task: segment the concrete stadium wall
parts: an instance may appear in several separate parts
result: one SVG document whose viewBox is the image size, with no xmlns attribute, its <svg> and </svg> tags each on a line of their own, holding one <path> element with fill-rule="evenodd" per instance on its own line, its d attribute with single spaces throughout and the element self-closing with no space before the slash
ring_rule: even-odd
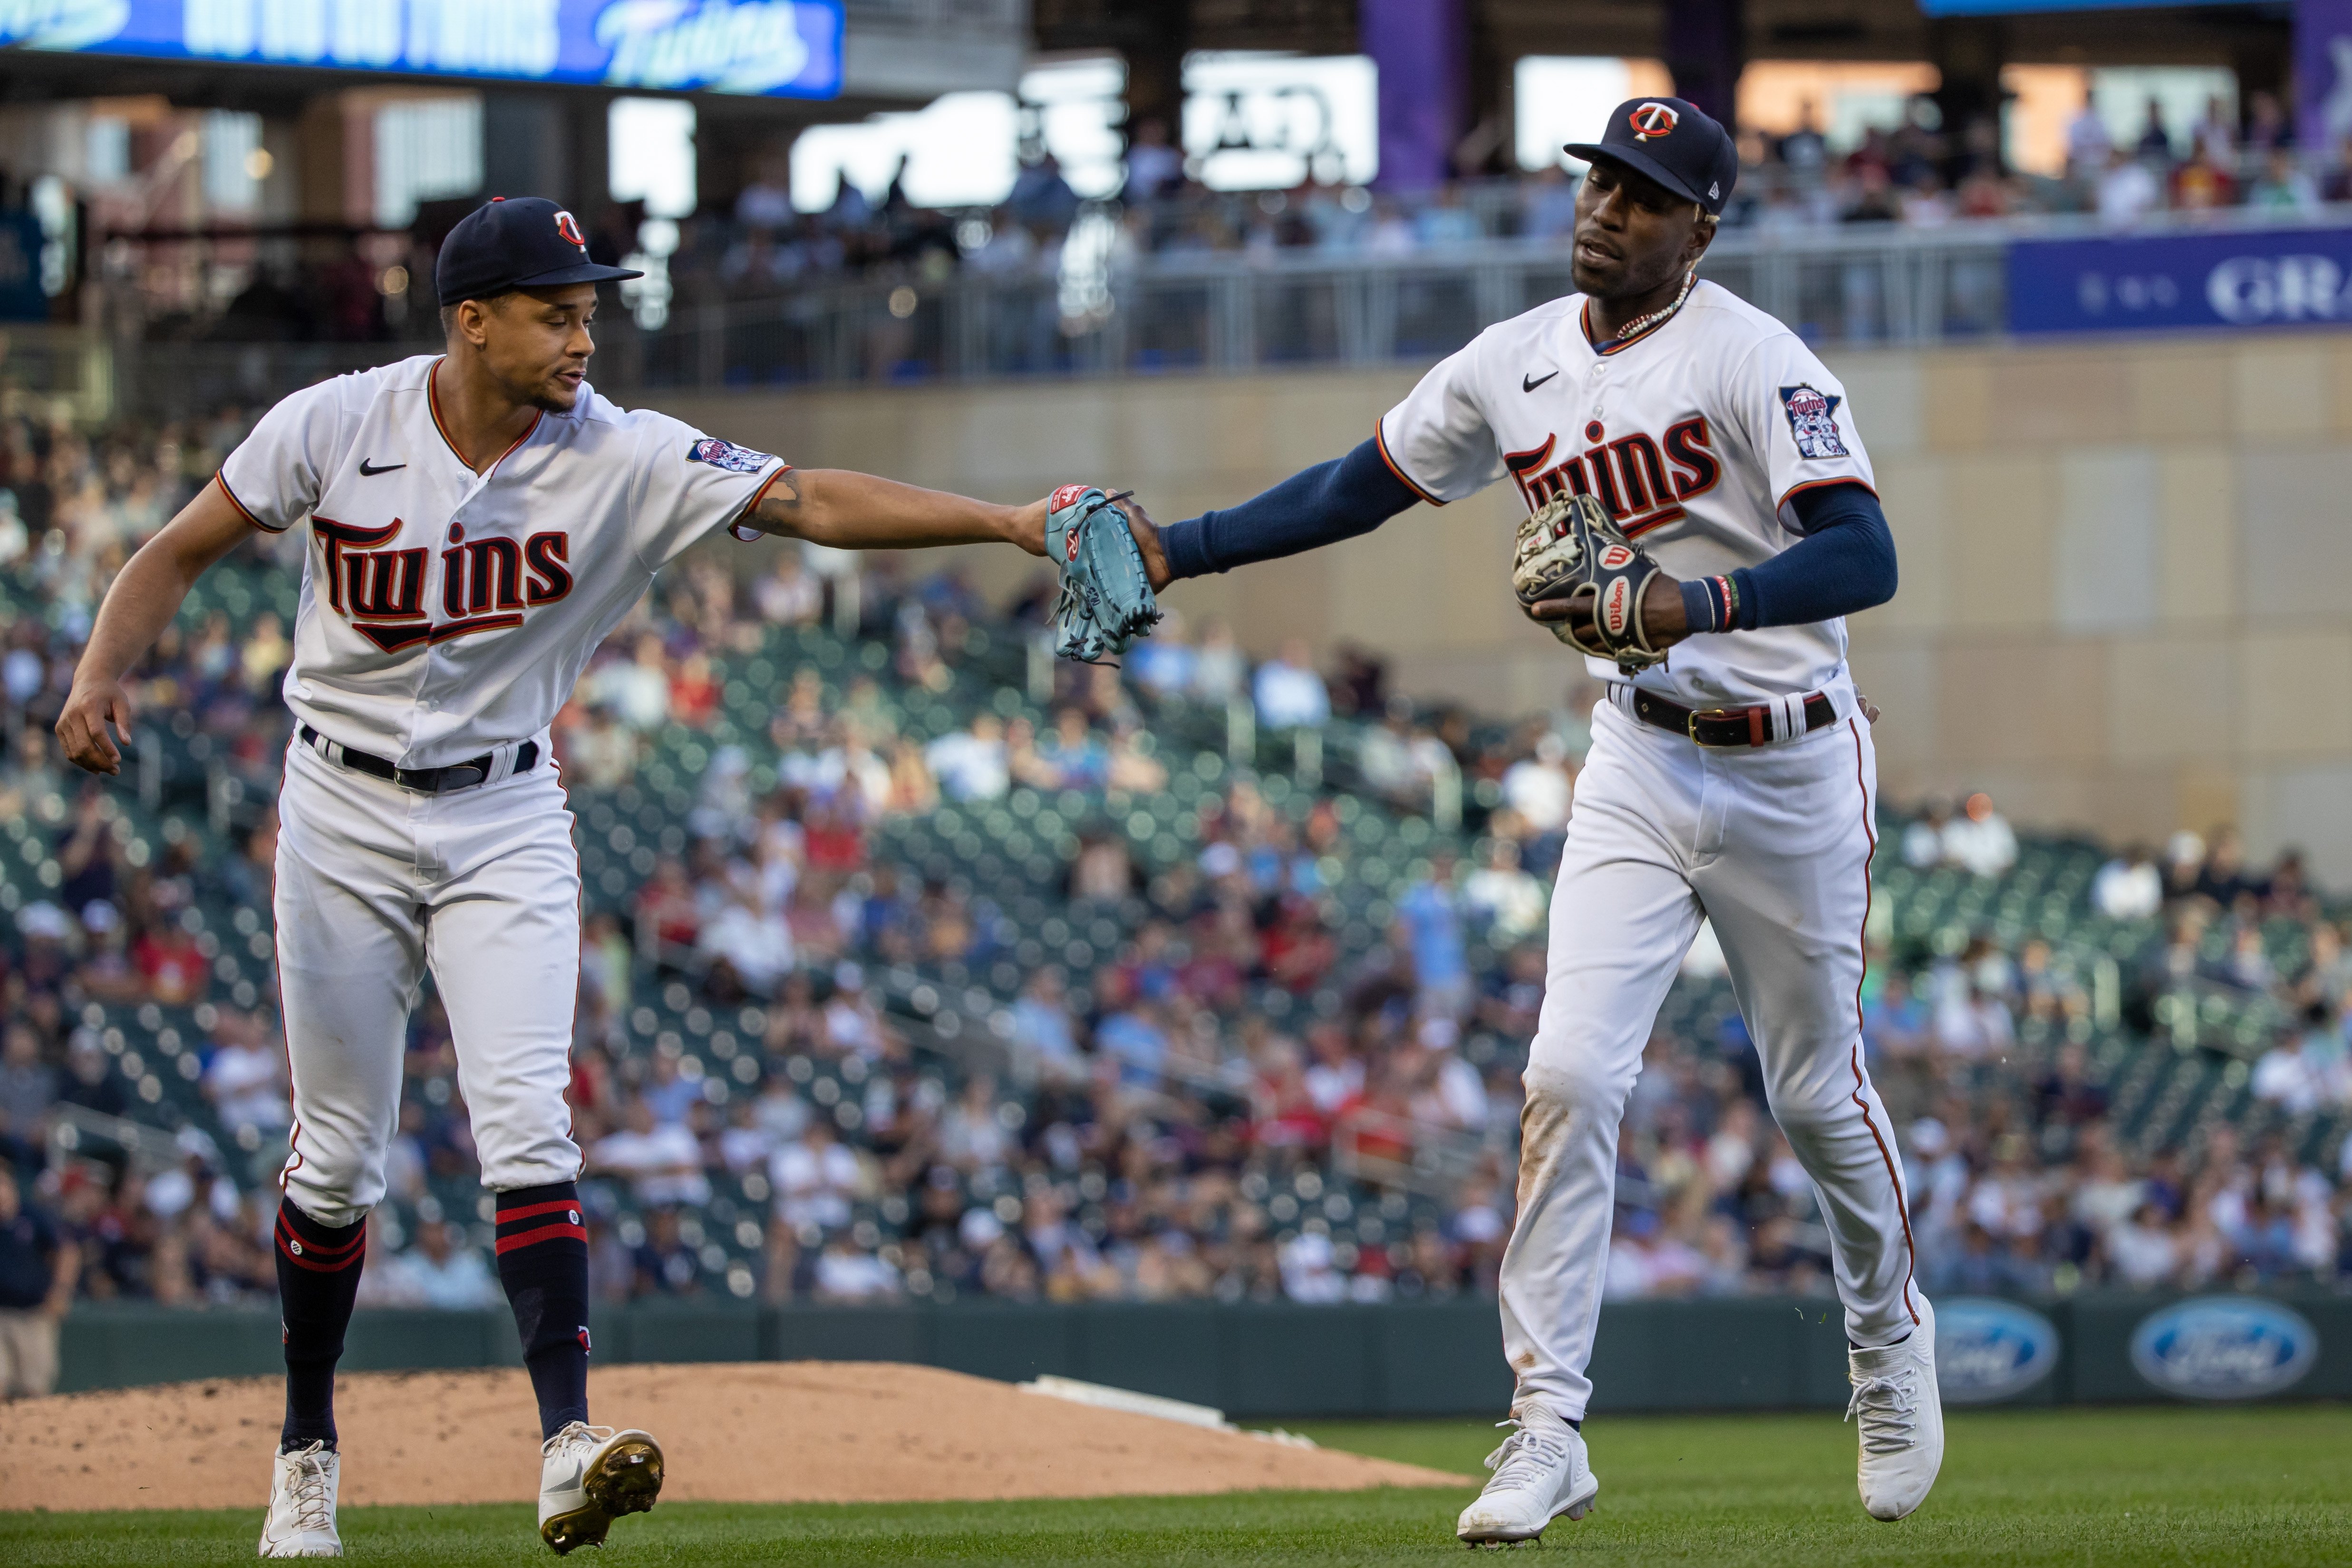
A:
<svg viewBox="0 0 2352 1568">
<path fill-rule="evenodd" d="M 1902 553 L 1903 587 L 1895 602 L 1854 622 L 1854 668 L 1886 714 L 1878 736 L 1885 788 L 1897 798 L 1981 785 L 2031 826 L 2146 836 L 2237 820 L 2259 853 L 2301 844 L 2330 883 L 2352 880 L 2352 334 L 2315 331 L 2290 335 L 1853 353 L 1831 356 L 1875 461 Z M 655 398 L 682 417 L 809 465 L 858 468 L 1000 500 L 1029 499 L 1070 478 L 1097 477 L 1138 489 L 1163 521 L 1234 500 L 1355 444 L 1416 378 L 1408 369 Z M 1348 546 L 1178 587 L 1168 601 L 1189 617 L 1223 616 L 1260 652 L 1295 633 L 1323 647 L 1351 640 L 1388 655 L 1402 689 L 1512 714 L 1559 701 L 1574 671 L 1557 645 L 1517 616 L 1505 583 L 1517 499 L 1502 486 L 1442 511 L 1421 507 Z M 982 584 L 1007 588 L 1036 566 L 1006 552 L 978 552 L 971 568 Z"/>
<path fill-rule="evenodd" d="M 1073 1306 L 988 1302 L 871 1308 L 761 1308 L 747 1303 L 665 1303 L 596 1310 L 592 1325 L 598 1357 L 606 1363 L 803 1360 L 913 1362 L 1010 1382 L 1052 1373 L 1213 1405 L 1235 1417 L 1496 1415 L 1512 1394 L 1493 1301 L 1471 1299 L 1439 1302 L 1308 1306 L 1288 1303 L 1109 1303 Z M 1752 1298 L 1604 1304 L 1592 1367 L 1596 1412 L 1842 1408 L 1847 1398 L 1843 1312 L 1820 1298 Z M 64 1322 L 62 1392 L 278 1373 L 282 1368 L 278 1318 L 272 1312 L 101 1306 L 79 1308 Z M 2135 1331 L 2173 1299 L 2137 1295 L 2084 1295 L 2034 1304 L 2054 1330 L 2056 1360 L 2048 1376 L 2008 1396 L 2017 1405 L 2149 1402 L 2171 1398 L 2135 1371 L 2128 1346 Z M 378 1310 L 357 1314 L 342 1364 L 349 1371 L 383 1371 L 520 1365 L 511 1317 L 500 1309 L 472 1313 Z M 2308 1368 L 2280 1396 L 2299 1399 L 2352 1397 L 2352 1298 L 2305 1293 L 2280 1297 L 2309 1324 Z"/>
</svg>

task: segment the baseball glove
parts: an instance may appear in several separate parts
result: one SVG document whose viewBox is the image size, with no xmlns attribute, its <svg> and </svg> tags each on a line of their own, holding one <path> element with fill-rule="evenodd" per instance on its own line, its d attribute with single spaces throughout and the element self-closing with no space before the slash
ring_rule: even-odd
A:
<svg viewBox="0 0 2352 1568">
<path fill-rule="evenodd" d="M 1061 576 L 1061 592 L 1054 612 L 1058 656 L 1096 664 L 1127 649 L 1161 619 L 1144 562 L 1125 515 L 1112 503 L 1133 493 L 1108 494 L 1097 486 L 1064 485 L 1051 494 L 1045 533 L 1046 550 Z"/>
<path fill-rule="evenodd" d="M 1523 522 L 1518 530 L 1512 579 L 1514 590 L 1524 605 L 1564 598 L 1581 609 L 1566 620 L 1544 622 L 1559 640 L 1592 656 L 1612 659 L 1628 676 L 1664 661 L 1666 655 L 1648 643 L 1639 610 L 1650 581 L 1662 570 L 1617 527 L 1599 500 L 1589 495 L 1563 493 L 1548 501 Z"/>
</svg>

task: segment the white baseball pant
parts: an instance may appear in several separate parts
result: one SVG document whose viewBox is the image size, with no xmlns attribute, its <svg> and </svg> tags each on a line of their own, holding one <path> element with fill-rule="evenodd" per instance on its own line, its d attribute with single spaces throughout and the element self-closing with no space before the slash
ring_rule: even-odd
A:
<svg viewBox="0 0 2352 1568">
<path fill-rule="evenodd" d="M 582 1167 L 565 1098 L 580 952 L 579 870 L 566 797 L 541 735 L 539 766 L 466 790 L 428 796 L 331 763 L 297 739 L 290 746 L 280 799 L 274 899 L 279 981 L 291 1079 L 293 1143 L 280 1184 L 299 1208 L 326 1226 L 360 1220 L 385 1194 L 385 1156 L 399 1110 L 407 1020 L 428 966 L 448 1016 L 484 1187 L 495 1192 L 574 1179 Z M 495 775 L 511 767 L 511 748 L 501 748 Z"/>
<path fill-rule="evenodd" d="M 1896 1342 L 1913 1329 L 1918 1300 L 1901 1166 L 1893 1131 L 1863 1063 L 1859 1011 L 1876 788 L 1872 738 L 1850 688 L 1832 691 L 1842 721 L 1801 738 L 1758 749 L 1709 749 L 1634 720 L 1611 699 L 1595 708 L 1593 748 L 1580 779 L 1553 899 L 1546 991 L 1526 1074 L 1517 1215 L 1499 1275 L 1503 1337 L 1522 1402 L 1542 1402 L 1566 1419 L 1581 1420 L 1592 1390 L 1585 1374 L 1599 1316 L 1612 1226 L 1619 1124 L 1659 1008 L 1704 918 L 1713 921 L 1744 1019 L 1759 1050 L 1771 1110 L 1814 1184 L 1828 1228 L 1849 1340 L 1864 1348 Z"/>
</svg>

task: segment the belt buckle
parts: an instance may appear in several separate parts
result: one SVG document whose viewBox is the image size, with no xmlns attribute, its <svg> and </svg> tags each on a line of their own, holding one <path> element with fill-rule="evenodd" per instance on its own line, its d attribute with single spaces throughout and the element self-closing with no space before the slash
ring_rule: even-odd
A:
<svg viewBox="0 0 2352 1568">
<path fill-rule="evenodd" d="M 1686 737 L 1695 744 L 1710 749 L 1727 749 L 1724 746 L 1705 741 L 1698 733 L 1698 725 L 1702 720 L 1731 720 L 1735 711 L 1727 707 L 1704 710 L 1694 709 L 1689 711 L 1685 725 Z M 1741 745 L 1745 742 L 1731 742 L 1732 747 Z"/>
</svg>

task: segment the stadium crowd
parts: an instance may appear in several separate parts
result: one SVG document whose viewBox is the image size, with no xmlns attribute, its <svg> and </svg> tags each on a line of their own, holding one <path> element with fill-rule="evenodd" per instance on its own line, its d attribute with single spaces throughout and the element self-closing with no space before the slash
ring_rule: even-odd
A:
<svg viewBox="0 0 2352 1568">
<path fill-rule="evenodd" d="M 1541 992 L 1547 889 L 1588 737 L 1581 682 L 1556 710 L 1503 727 L 1398 700 L 1365 652 L 1319 668 L 1301 646 L 1253 663 L 1223 626 L 1173 624 L 1123 669 L 1062 667 L 1037 705 L 957 697 L 1003 689 L 983 649 L 1020 649 L 1045 594 L 994 611 L 954 574 L 908 582 L 854 560 L 773 548 L 693 558 L 601 650 L 559 723 L 558 746 L 583 818 L 642 784 L 666 736 L 712 742 L 685 808 L 640 846 L 622 895 L 591 901 L 575 1036 L 576 1126 L 593 1179 L 594 1279 L 604 1299 L 716 1291 L 830 1302 L 949 1297 L 1343 1300 L 1490 1289 L 1509 1223 L 1517 1073 Z M 103 584 L 235 441 L 228 413 L 197 426 L 85 433 L 15 416 L 0 430 L 0 590 L 13 607 L 0 665 L 8 739 L 0 805 L 39 884 L 0 900 L 0 1315 L 54 1314 L 71 1297 L 228 1303 L 269 1292 L 268 1185 L 289 1121 L 270 988 L 188 911 L 223 907 L 264 956 L 288 628 L 275 611 L 184 617 L 141 674 L 135 699 L 249 784 L 252 808 L 219 827 L 133 837 L 119 792 L 63 769 L 47 736 Z M 2081 896 L 2093 914 L 2140 935 L 2110 1027 L 2078 955 L 2040 936 L 1922 942 L 1884 915 L 1864 1003 L 1866 1045 L 1909 1159 L 1923 1280 L 1930 1290 L 2041 1290 L 2258 1279 L 2352 1282 L 2352 1146 L 2306 1136 L 2352 1112 L 2345 930 L 2291 857 L 2256 869 L 2225 830 L 2113 855 Z M 1827 1238 L 1807 1182 L 1763 1107 L 1756 1059 L 1705 934 L 1654 1037 L 1624 1125 L 1612 1295 L 1828 1290 Z M 429 996 L 410 1031 L 404 1098 L 364 1299 L 457 1306 L 494 1300 L 448 1024 Z M 2114 1063 L 2093 1050 L 2198 1055 L 2163 1005 L 2187 984 L 2257 998 L 2279 1022 L 2252 1057 L 2246 1104 L 2150 1148 L 2109 1121 Z M 1327 781 L 1228 772 L 1188 799 L 1183 853 L 1148 857 L 1114 826 L 1129 803 L 1162 796 L 1192 757 L 1179 738 L 1245 695 L 1265 731 L 1332 736 Z M 1072 807 L 1050 898 L 1034 910 L 916 853 L 927 823 L 1025 801 Z M 1987 796 L 1891 827 L 1889 872 L 2000 887 L 2022 848 Z M 1009 973 L 1018 991 L 983 1054 L 894 1005 L 881 975 Z M 874 658 L 778 670 L 751 733 L 729 729 L 730 690 L 779 627 L 853 628 Z M 172 1114 L 91 1008 L 166 1010 L 196 1110 Z M 736 1020 L 746 1048 L 721 1063 L 637 1037 L 648 1002 Z M 231 569 L 283 584 L 296 542 L 257 540 Z M 152 1121 L 133 1158 L 61 1127 Z M 1387 856 L 1395 870 L 1368 910 L 1337 896 Z M 961 702 L 925 734 L 906 719 L 918 694 Z M 1432 825 L 1449 791 L 1462 801 L 1463 831 Z M 1442 1182 L 1409 1174 L 1434 1149 Z"/>
</svg>

